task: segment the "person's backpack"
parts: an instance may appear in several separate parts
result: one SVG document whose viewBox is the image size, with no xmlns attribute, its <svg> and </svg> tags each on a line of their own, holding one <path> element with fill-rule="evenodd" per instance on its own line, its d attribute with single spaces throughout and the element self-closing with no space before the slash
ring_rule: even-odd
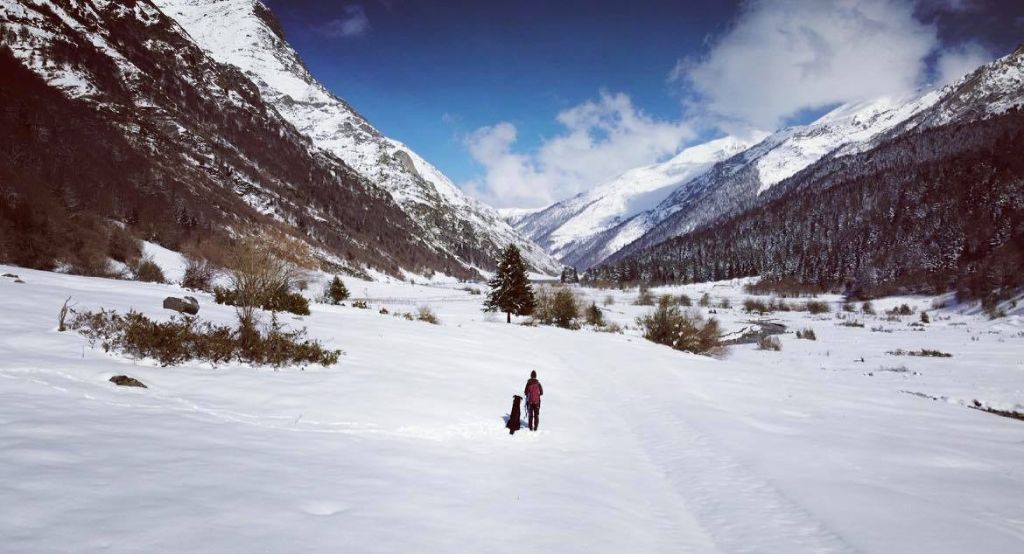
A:
<svg viewBox="0 0 1024 554">
<path fill-rule="evenodd" d="M 527 384 L 526 390 L 527 402 L 531 404 L 536 404 L 540 402 L 541 391 L 541 387 L 539 381 L 532 380 Z"/>
</svg>

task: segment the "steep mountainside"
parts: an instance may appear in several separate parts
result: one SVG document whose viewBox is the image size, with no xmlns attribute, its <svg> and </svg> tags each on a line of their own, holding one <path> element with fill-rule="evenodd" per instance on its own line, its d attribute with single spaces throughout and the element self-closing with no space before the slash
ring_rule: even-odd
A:
<svg viewBox="0 0 1024 554">
<path fill-rule="evenodd" d="M 708 169 L 715 163 L 725 159 L 749 147 L 751 143 L 732 137 L 726 137 L 687 149 L 665 162 L 631 170 L 600 186 L 537 212 L 518 217 L 515 225 L 565 263 L 584 268 L 603 259 L 640 236 L 657 222 L 649 217 L 650 211 L 671 193 Z"/>
<path fill-rule="evenodd" d="M 155 0 L 156 4 L 179 23 L 216 60 L 239 68 L 255 82 L 264 100 L 275 107 L 283 117 L 319 146 L 336 155 L 368 179 L 383 186 L 418 225 L 421 236 L 430 243 L 452 254 L 469 266 L 491 269 L 501 248 L 513 241 L 519 246 L 529 264 L 535 269 L 554 274 L 562 267 L 534 243 L 509 226 L 494 209 L 466 196 L 443 174 L 403 144 L 383 135 L 346 103 L 332 94 L 313 77 L 287 42 L 275 17 L 260 0 Z"/>
<path fill-rule="evenodd" d="M 678 281 L 705 280 L 757 274 L 831 287 L 846 285 L 852 292 L 876 292 L 896 288 L 943 290 L 952 285 L 972 296 L 1023 284 L 1019 268 L 1024 264 L 1024 167 L 1020 153 L 1024 148 L 1024 118 L 1019 111 L 1024 101 L 1024 46 L 1008 56 L 984 66 L 934 95 L 932 100 L 903 122 L 862 142 L 845 145 L 769 189 L 735 217 L 723 217 L 681 235 L 629 253 L 622 252 L 594 274 L 608 277 Z"/>
<path fill-rule="evenodd" d="M 704 224 L 736 214 L 774 196 L 768 193 L 792 176 L 827 156 L 845 156 L 865 151 L 904 134 L 953 123 L 974 121 L 1002 113 L 1024 102 L 1024 50 L 1019 47 L 1010 55 L 985 65 L 943 89 L 900 98 L 886 98 L 870 102 L 841 106 L 810 125 L 780 131 L 733 159 L 724 162 L 665 200 L 654 212 L 670 214 L 659 218 L 661 222 L 638 240 L 609 257 L 608 261 L 620 260 L 663 241 L 689 232 Z"/>
<path fill-rule="evenodd" d="M 284 252 L 299 252 L 358 270 L 364 263 L 397 274 L 402 269 L 472 275 L 454 257 L 418 239 L 418 228 L 384 190 L 375 186 L 332 155 L 316 147 L 265 102 L 256 86 L 237 69 L 212 60 L 182 29 L 147 0 L 103 1 L 0 1 L 1 135 L 5 161 L 0 167 L 0 257 L 28 266 L 103 274 L 116 226 L 175 249 L 219 243 L 223 246 L 247 235 L 276 243 Z"/>
<path fill-rule="evenodd" d="M 980 122 L 955 123 L 897 137 L 867 152 L 841 157 L 828 157 L 790 179 L 788 188 L 766 202 L 734 217 L 666 241 L 620 261 L 594 269 L 592 275 L 603 278 L 665 282 L 709 281 L 756 275 L 828 288 L 844 288 L 853 295 L 887 294 L 895 290 L 941 292 L 954 288 L 968 299 L 1024 285 L 1024 170 L 1024 113 L 1014 110 Z"/>
</svg>

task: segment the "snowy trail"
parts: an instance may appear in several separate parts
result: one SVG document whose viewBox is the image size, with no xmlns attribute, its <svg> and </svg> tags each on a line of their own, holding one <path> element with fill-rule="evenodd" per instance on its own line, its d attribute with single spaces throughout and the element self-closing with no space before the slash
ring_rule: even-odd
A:
<svg viewBox="0 0 1024 554">
<path fill-rule="evenodd" d="M 347 351 L 337 368 L 275 371 L 238 366 L 161 368 L 84 348 L 83 338 L 54 331 L 56 309 L 69 294 L 84 308 L 139 309 L 160 317 L 159 300 L 177 287 L 90 279 L 0 267 L 24 275 L 26 285 L 0 284 L 0 390 L 0 533 L 5 551 L 238 551 L 240 544 L 263 551 L 334 550 L 351 544 L 360 551 L 749 552 L 1018 551 L 1024 544 L 1024 466 L 1024 426 L 1020 422 L 898 392 L 915 390 L 965 401 L 975 396 L 1005 405 L 1024 402 L 1024 335 L 1013 317 L 978 330 L 969 315 L 917 333 L 871 334 L 884 344 L 865 343 L 867 332 L 792 313 L 786 325 L 815 325 L 820 341 L 787 341 L 782 354 L 737 346 L 724 361 L 692 356 L 632 336 L 510 325 L 479 312 L 478 299 L 461 290 L 380 283 L 350 283 L 370 297 L 373 311 L 315 305 L 313 316 L 288 322 L 309 327 L 310 334 Z M 507 436 L 502 417 L 534 368 L 545 386 L 540 432 Z M 875 369 L 894 362 L 884 351 L 912 345 L 954 350 L 953 360 L 897 360 L 914 370 L 896 374 Z M 437 326 L 376 313 L 378 304 L 399 312 L 424 303 L 434 307 L 444 324 Z M 608 315 L 625 324 L 642 311 L 622 295 Z M 201 298 L 202 316 L 213 321 L 231 321 L 232 311 Z M 146 390 L 118 388 L 105 379 L 124 372 L 150 385 Z M 739 314 L 724 325 L 738 330 L 747 318 Z"/>
</svg>

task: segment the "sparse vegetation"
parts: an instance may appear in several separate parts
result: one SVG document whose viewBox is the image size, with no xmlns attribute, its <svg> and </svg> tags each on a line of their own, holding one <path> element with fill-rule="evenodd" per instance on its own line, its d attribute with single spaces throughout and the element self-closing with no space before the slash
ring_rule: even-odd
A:
<svg viewBox="0 0 1024 554">
<path fill-rule="evenodd" d="M 713 318 L 705 320 L 699 313 L 683 313 L 678 307 L 662 301 L 652 313 L 637 319 L 638 326 L 643 330 L 644 338 L 653 342 L 667 345 L 679 350 L 702 354 L 712 354 L 721 351 L 720 327 L 717 320 Z"/>
<path fill-rule="evenodd" d="M 692 301 L 691 297 L 685 294 L 680 294 L 678 298 L 678 304 L 683 307 L 692 307 Z"/>
<path fill-rule="evenodd" d="M 638 296 L 634 303 L 636 305 L 651 306 L 655 304 L 655 297 L 650 291 L 647 285 L 641 284 L 638 290 Z"/>
<path fill-rule="evenodd" d="M 423 305 L 418 308 L 416 318 L 418 320 L 436 325 L 440 325 L 440 320 L 433 310 L 429 306 Z"/>
<path fill-rule="evenodd" d="M 368 309 L 369 307 L 367 301 L 364 299 L 357 299 L 352 302 L 352 306 L 355 308 L 362 309 Z"/>
<path fill-rule="evenodd" d="M 255 365 L 269 365 L 274 366 L 318 364 L 326 367 L 337 363 L 342 351 L 324 348 L 318 341 L 305 339 L 306 330 L 285 330 L 274 315 L 269 325 L 261 329 L 252 322 L 240 321 L 238 328 L 204 322 L 193 316 L 174 316 L 167 322 L 154 321 L 135 311 L 131 311 L 124 315 L 102 309 L 98 312 L 75 313 L 66 327 L 84 335 L 94 347 L 98 342 L 106 352 L 117 352 L 138 358 L 151 358 L 166 366 L 197 360 L 217 364 L 234 360 Z"/>
<path fill-rule="evenodd" d="M 862 305 L 861 310 L 863 314 L 868 315 L 875 315 L 876 313 L 871 302 L 866 300 Z"/>
<path fill-rule="evenodd" d="M 816 341 L 816 334 L 812 328 L 806 328 L 802 330 L 797 330 L 796 334 L 796 338 L 799 339 L 809 340 Z"/>
<path fill-rule="evenodd" d="M 926 324 L 930 323 L 930 318 L 926 311 L 922 311 L 920 315 L 920 321 L 921 323 Z"/>
<path fill-rule="evenodd" d="M 952 357 L 952 354 L 947 353 L 936 350 L 926 349 L 922 349 L 914 351 L 908 351 L 901 349 L 890 351 L 886 354 L 897 356 L 930 357 L 948 358 Z"/>
<path fill-rule="evenodd" d="M 535 296 L 536 302 L 533 317 L 536 323 L 556 326 L 569 329 L 579 329 L 579 324 L 577 320 L 580 316 L 580 311 L 579 301 L 573 291 L 568 288 L 559 286 L 554 288 L 544 287 L 538 289 Z"/>
<path fill-rule="evenodd" d="M 295 286 L 299 274 L 290 264 L 272 255 L 268 250 L 250 245 L 241 249 L 234 259 L 230 276 L 231 288 L 214 287 L 214 302 L 239 307 L 239 318 L 248 321 L 252 321 L 255 308 L 261 308 L 272 312 L 285 311 L 299 315 L 310 315 L 309 302 L 305 297 L 292 291 Z"/>
<path fill-rule="evenodd" d="M 183 276 L 180 284 L 184 288 L 212 292 L 213 282 L 218 270 L 211 262 L 204 258 L 192 257 L 187 257 Z"/>
<path fill-rule="evenodd" d="M 604 319 L 602 311 L 597 307 L 596 303 L 592 303 L 585 311 L 585 320 L 588 325 L 596 326 L 600 326 L 604 324 Z"/>
<path fill-rule="evenodd" d="M 613 296 L 609 294 L 605 298 L 603 302 L 604 306 L 610 306 L 615 304 L 615 300 Z"/>
<path fill-rule="evenodd" d="M 164 275 L 160 267 L 151 258 L 141 258 L 136 264 L 132 266 L 132 273 L 134 280 L 145 282 L 162 283 L 166 282 Z"/>
<path fill-rule="evenodd" d="M 711 299 L 709 294 L 705 292 L 699 300 L 699 307 L 709 307 L 711 304 Z"/>
<path fill-rule="evenodd" d="M 895 316 L 906 316 L 911 315 L 915 312 L 910 306 L 905 303 L 886 312 L 888 315 Z"/>
<path fill-rule="evenodd" d="M 808 313 L 816 315 L 830 312 L 829 306 L 826 302 L 814 300 L 805 303 L 804 308 Z"/>
<path fill-rule="evenodd" d="M 777 336 L 769 335 L 761 338 L 758 342 L 758 350 L 775 351 L 781 351 L 782 347 L 781 342 Z"/>
<path fill-rule="evenodd" d="M 862 328 L 866 326 L 861 322 L 856 320 L 846 320 L 839 324 L 843 326 L 847 327 Z"/>
<path fill-rule="evenodd" d="M 732 306 L 730 300 L 727 298 L 722 298 L 718 306 L 721 309 L 731 309 Z"/>
</svg>

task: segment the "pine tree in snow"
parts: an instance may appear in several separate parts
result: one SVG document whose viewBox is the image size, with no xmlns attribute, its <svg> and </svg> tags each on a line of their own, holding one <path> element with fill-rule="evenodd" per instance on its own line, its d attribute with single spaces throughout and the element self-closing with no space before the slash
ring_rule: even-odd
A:
<svg viewBox="0 0 1024 554">
<path fill-rule="evenodd" d="M 510 244 L 503 252 L 494 276 L 489 283 L 491 290 L 485 303 L 485 311 L 499 311 L 507 313 L 507 323 L 511 323 L 511 315 L 529 315 L 533 311 L 535 304 L 533 291 L 526 274 L 526 267 L 519 250 L 514 244 Z"/>
</svg>

